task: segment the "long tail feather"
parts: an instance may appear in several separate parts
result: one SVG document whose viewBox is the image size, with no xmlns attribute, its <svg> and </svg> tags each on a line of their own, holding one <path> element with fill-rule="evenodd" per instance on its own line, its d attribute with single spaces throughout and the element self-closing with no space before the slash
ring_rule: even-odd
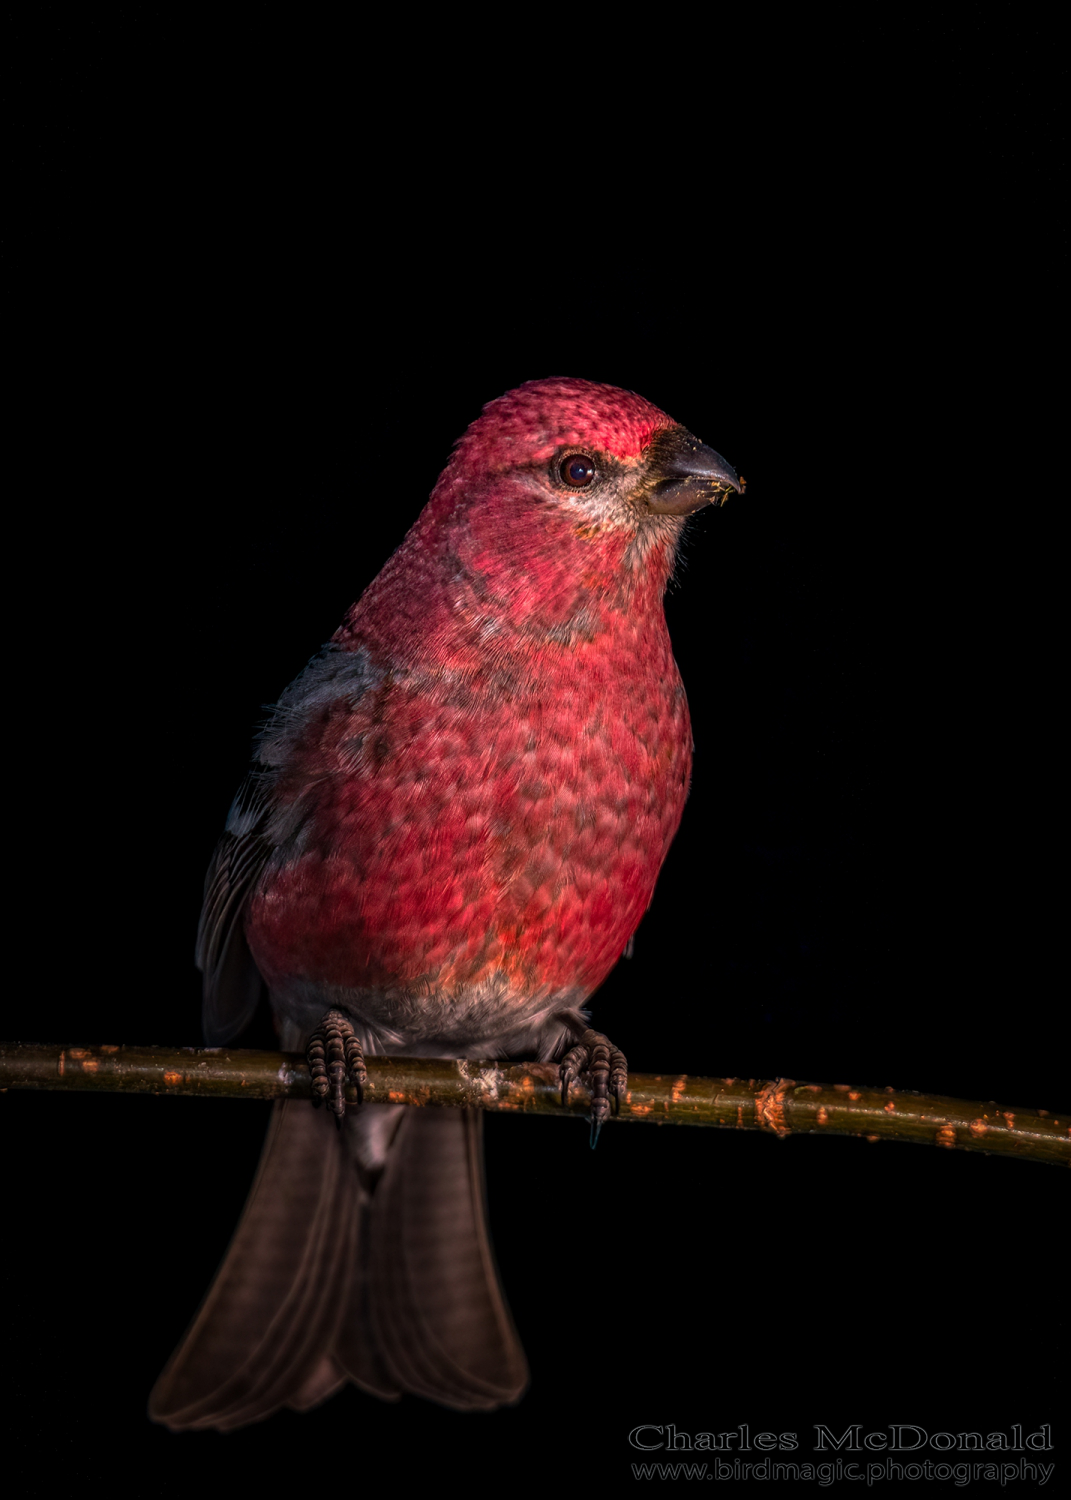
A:
<svg viewBox="0 0 1071 1500">
<path fill-rule="evenodd" d="M 339 1147 L 333 1122 L 301 1100 L 276 1104 L 258 1172 L 235 1236 L 199 1313 L 152 1391 L 149 1416 L 175 1429 L 206 1426 L 227 1427 L 265 1415 L 285 1399 L 281 1386 L 297 1390 L 323 1354 L 330 1303 L 346 1299 L 355 1258 L 355 1237 L 360 1185 Z M 318 1336 L 319 1348 L 309 1348 L 309 1334 Z M 348 1264 L 339 1254 L 348 1248 Z"/>
<path fill-rule="evenodd" d="M 263 1419 L 285 1404 L 304 1411 L 326 1399 L 348 1379 L 385 1400 L 408 1391 L 459 1409 L 487 1409 L 518 1399 L 527 1384 L 527 1368 L 497 1277 L 486 1225 L 482 1155 L 482 1115 L 452 1110 L 386 1110 L 381 1106 L 350 1112 L 345 1139 L 327 1116 L 300 1100 L 276 1104 L 256 1180 L 234 1238 L 201 1309 L 152 1392 L 148 1414 L 174 1430 L 211 1427 L 226 1431 Z"/>
<path fill-rule="evenodd" d="M 528 1382 L 527 1364 L 499 1283 L 487 1230 L 482 1153 L 482 1116 L 476 1111 L 408 1110 L 393 1145 L 376 1196 L 370 1257 L 371 1317 L 376 1340 L 389 1373 L 401 1388 L 458 1409 L 488 1409 L 518 1400 Z"/>
</svg>

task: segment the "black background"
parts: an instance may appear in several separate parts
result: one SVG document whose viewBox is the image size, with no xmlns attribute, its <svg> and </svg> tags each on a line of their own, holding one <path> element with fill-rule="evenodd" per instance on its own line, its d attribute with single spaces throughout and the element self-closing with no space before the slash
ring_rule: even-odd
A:
<svg viewBox="0 0 1071 1500">
<path fill-rule="evenodd" d="M 487 400 L 525 379 L 564 372 L 637 389 L 720 451 L 748 478 L 747 496 L 694 521 L 666 608 L 692 710 L 697 753 L 691 801 L 634 951 L 595 999 L 595 1016 L 639 1070 L 860 1082 L 1057 1109 L 1068 1104 L 1053 969 L 1055 797 L 1049 514 L 1060 510 L 1041 470 L 1054 408 L 1048 377 L 1055 216 L 1042 35 L 1017 29 L 885 28 L 864 39 L 693 36 L 650 59 L 638 38 L 594 70 L 590 46 L 513 80 L 462 55 L 419 74 L 353 36 L 198 36 L 131 19 L 24 41 L 33 76 L 19 124 L 24 189 L 14 245 L 28 452 L 11 596 L 21 600 L 8 665 L 20 867 L 9 944 L 20 983 L 3 1030 L 24 1041 L 198 1044 L 200 986 L 191 955 L 204 869 L 264 710 L 333 629 L 415 518 L 454 440 Z M 7 1462 L 25 1494 L 105 1475 L 122 1493 L 175 1494 L 202 1478 L 253 1485 L 471 1482 L 569 1488 L 630 1483 L 628 1432 L 639 1423 L 796 1432 L 809 1459 L 814 1423 L 988 1430 L 1048 1421 L 1066 1442 L 1056 1401 L 1066 1303 L 1055 1298 L 1065 1180 L 1051 1167 L 902 1145 L 613 1126 L 591 1154 L 582 1123 L 489 1117 L 490 1212 L 503 1276 L 532 1367 L 532 1390 L 513 1411 L 462 1417 L 411 1399 L 390 1407 L 349 1390 L 318 1411 L 233 1434 L 169 1435 L 144 1418 L 146 1396 L 217 1266 L 256 1165 L 266 1105 L 9 1092 L 1 1101 L 7 1174 Z"/>
</svg>

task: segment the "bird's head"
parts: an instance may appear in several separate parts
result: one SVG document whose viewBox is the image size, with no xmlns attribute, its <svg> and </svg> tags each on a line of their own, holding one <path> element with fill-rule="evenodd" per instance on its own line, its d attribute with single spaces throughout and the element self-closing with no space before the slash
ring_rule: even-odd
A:
<svg viewBox="0 0 1071 1500">
<path fill-rule="evenodd" d="M 532 503 L 567 512 L 574 522 L 600 532 L 638 529 L 654 518 L 683 517 L 743 489 L 743 484 L 727 461 L 642 397 L 616 387 L 578 379 L 556 378 L 531 381 L 490 402 L 460 440 L 443 479 L 454 492 L 502 491 L 504 481 L 521 503 L 527 494 Z"/>
<path fill-rule="evenodd" d="M 584 380 L 559 378 L 531 381 L 490 402 L 458 442 L 430 500 L 394 556 L 355 607 L 339 637 L 371 641 L 377 633 L 395 654 L 403 636 L 410 650 L 441 661 L 478 663 L 520 641 L 525 650 L 553 642 L 566 648 L 612 630 L 663 619 L 661 603 L 685 517 L 709 504 L 718 504 L 744 484 L 726 461 L 651 403 L 629 391 Z"/>
</svg>

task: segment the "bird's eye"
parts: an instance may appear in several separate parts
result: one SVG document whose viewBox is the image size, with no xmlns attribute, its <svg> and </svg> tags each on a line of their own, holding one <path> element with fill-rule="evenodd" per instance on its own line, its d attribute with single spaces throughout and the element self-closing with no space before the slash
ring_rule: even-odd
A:
<svg viewBox="0 0 1071 1500">
<path fill-rule="evenodd" d="M 571 454 L 562 461 L 559 471 L 562 479 L 570 485 L 578 488 L 588 486 L 595 477 L 595 465 L 593 459 L 584 454 Z"/>
</svg>

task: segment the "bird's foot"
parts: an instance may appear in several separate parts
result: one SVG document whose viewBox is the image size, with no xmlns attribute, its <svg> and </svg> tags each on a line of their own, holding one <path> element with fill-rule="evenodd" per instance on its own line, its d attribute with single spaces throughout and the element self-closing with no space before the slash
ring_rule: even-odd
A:
<svg viewBox="0 0 1071 1500">
<path fill-rule="evenodd" d="M 312 1082 L 313 1104 L 318 1107 L 326 1100 L 329 1111 L 335 1116 L 338 1127 L 342 1128 L 346 1109 L 345 1086 L 348 1079 L 355 1085 L 360 1103 L 367 1080 L 363 1051 L 349 1019 L 339 1010 L 330 1010 L 309 1037 L 305 1050 Z"/>
<path fill-rule="evenodd" d="M 594 1148 L 603 1124 L 609 1115 L 611 1097 L 615 1114 L 619 1112 L 620 1099 L 627 1086 L 627 1064 L 623 1053 L 610 1042 L 606 1036 L 586 1028 L 578 1037 L 576 1042 L 565 1055 L 559 1067 L 563 1106 L 567 1104 L 570 1086 L 583 1074 L 587 1075 L 592 1095 L 590 1144 Z"/>
</svg>

